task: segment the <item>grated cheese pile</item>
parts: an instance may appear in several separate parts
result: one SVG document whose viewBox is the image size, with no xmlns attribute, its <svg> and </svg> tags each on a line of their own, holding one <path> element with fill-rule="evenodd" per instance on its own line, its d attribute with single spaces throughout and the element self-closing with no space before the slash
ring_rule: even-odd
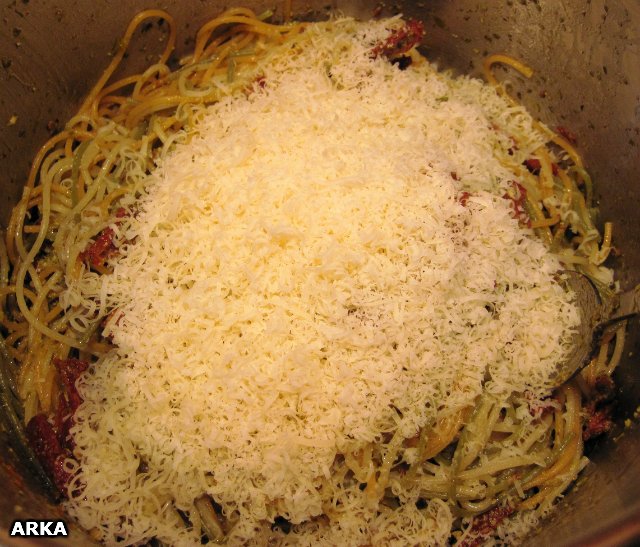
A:
<svg viewBox="0 0 640 547">
<path fill-rule="evenodd" d="M 508 105 L 483 83 L 466 77 L 453 79 L 419 58 L 404 72 L 383 58 L 371 59 L 370 51 L 401 19 L 363 23 L 342 19 L 309 26 L 296 46 L 277 47 L 255 70 L 267 84 L 225 99 L 207 108 L 197 128 L 172 149 L 146 182 L 134 215 L 114 227 L 122 245 L 111 275 L 86 274 L 69 289 L 68 299 L 92 300 L 110 318 L 104 333 L 117 345 L 78 384 L 85 403 L 79 408 L 73 433 L 79 456 L 76 482 L 83 484 L 82 496 L 69 499 L 65 507 L 85 528 L 97 530 L 106 543 L 136 543 L 155 537 L 169 544 L 200 544 L 200 529 L 185 527 L 175 508 L 193 515 L 193 500 L 208 493 L 234 522 L 228 544 L 262 544 L 269 535 L 281 544 L 442 544 L 448 542 L 453 518 L 445 502 L 435 499 L 422 509 L 409 502 L 394 510 L 372 506 L 364 491 L 333 474 L 340 456 L 384 440 L 410 438 L 440 418 L 471 405 L 484 390 L 505 398 L 512 392 L 548 393 L 556 361 L 565 353 L 579 314 L 553 277 L 560 265 L 531 231 L 518 225 L 504 196 L 515 175 L 503 166 L 512 133 L 523 139 L 515 160 L 526 157 L 543 142 L 525 111 Z M 270 529 L 277 515 L 295 524 L 289 536 Z"/>
</svg>

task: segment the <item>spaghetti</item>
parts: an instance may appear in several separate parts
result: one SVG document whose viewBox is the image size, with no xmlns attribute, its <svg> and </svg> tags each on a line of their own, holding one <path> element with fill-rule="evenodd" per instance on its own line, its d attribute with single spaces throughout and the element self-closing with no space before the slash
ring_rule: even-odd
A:
<svg viewBox="0 0 640 547">
<path fill-rule="evenodd" d="M 285 499 L 271 499 L 265 502 L 266 514 L 257 522 L 244 522 L 241 509 L 203 489 L 193 496 L 188 507 L 178 505 L 169 493 L 155 495 L 150 511 L 163 521 L 124 531 L 137 514 L 115 514 L 109 525 L 83 517 L 82 450 L 71 443 L 69 433 L 82 439 L 72 415 L 82 404 L 75 381 L 81 377 L 82 393 L 114 351 L 111 333 L 120 320 L 119 310 L 105 304 L 108 296 L 86 296 L 100 279 L 113 275 L 114 265 L 137 242 L 129 240 L 148 182 L 157 165 L 197 137 L 208 106 L 244 94 L 253 95 L 270 83 L 264 81 L 264 67 L 297 57 L 306 48 L 322 48 L 315 25 L 267 23 L 270 13 L 258 15 L 245 8 L 230 9 L 199 29 L 192 54 L 174 72 L 167 66 L 177 40 L 173 18 L 161 10 L 147 10 L 133 18 L 112 60 L 75 116 L 37 152 L 21 199 L 14 209 L 0 248 L 0 324 L 4 343 L 17 368 L 17 389 L 24 404 L 24 421 L 36 436 L 57 435 L 62 448 L 44 467 L 69 499 L 67 506 L 97 538 L 111 543 L 123 538 L 130 544 L 155 538 L 165 542 L 198 541 L 203 534 L 213 541 L 290 543 L 292 537 L 309 542 L 335 540 L 345 533 L 350 504 L 370 515 L 359 523 L 363 543 L 387 543 L 391 541 L 430 544 L 456 538 L 456 545 L 476 545 L 498 534 L 505 542 L 536 525 L 587 462 L 584 457 L 581 409 L 599 393 L 603 377 L 610 377 L 623 351 L 624 326 L 606 340 L 596 358 L 577 379 L 561 387 L 552 395 L 526 391 L 502 392 L 485 391 L 467 402 L 423 420 L 417 432 L 409 436 L 401 427 L 380 431 L 369 441 L 337 453 L 329 468 L 313 480 L 320 506 L 305 513 L 305 519 L 295 518 Z M 504 169 L 517 180 L 504 194 L 525 231 L 527 223 L 564 266 L 586 273 L 605 292 L 612 286 L 611 272 L 602 266 L 611 250 L 611 223 L 605 223 L 603 238 L 593 222 L 591 181 L 575 148 L 540 122 L 530 121 L 530 135 L 507 131 L 517 126 L 510 117 L 526 117 L 492 74 L 493 65 L 506 64 L 529 77 L 531 69 L 506 55 L 491 55 L 485 62 L 486 78 L 504 98 L 504 110 L 493 114 L 494 131 L 506 134 L 511 146 L 494 152 Z M 346 19 L 317 25 L 323 35 L 330 35 L 338 51 L 357 35 L 384 41 L 379 50 L 389 59 L 369 59 L 367 62 L 402 61 L 430 74 L 436 74 L 410 43 L 420 27 L 415 23 L 406 31 L 400 18 L 381 22 L 372 31 Z M 137 29 L 150 18 L 164 20 L 169 38 L 157 62 L 142 73 L 110 83 Z M 145 481 L 153 455 L 141 456 L 133 481 Z M 484 193 L 470 188 L 459 198 L 462 207 Z M 339 62 L 327 59 L 327 78 L 338 79 Z M 440 86 L 455 94 L 457 84 L 438 75 Z M 98 502 L 108 508 L 118 504 L 107 495 Z M 336 522 L 343 526 L 337 537 L 330 534 Z M 360 317 L 358 308 L 349 309 L 348 317 Z"/>
</svg>

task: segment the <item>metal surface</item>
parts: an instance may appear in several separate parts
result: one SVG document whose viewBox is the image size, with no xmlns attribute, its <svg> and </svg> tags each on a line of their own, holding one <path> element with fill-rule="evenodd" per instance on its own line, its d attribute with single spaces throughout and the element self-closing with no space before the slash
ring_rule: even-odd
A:
<svg viewBox="0 0 640 547">
<path fill-rule="evenodd" d="M 488 53 L 507 52 L 535 68 L 535 76 L 528 82 L 512 73 L 503 73 L 513 83 L 513 91 L 535 115 L 552 127 L 563 124 L 578 136 L 578 146 L 593 176 L 600 196 L 602 217 L 615 221 L 614 242 L 621 255 L 614 260 L 622 287 L 627 289 L 640 282 L 640 202 L 637 190 L 640 167 L 640 3 L 636 0 L 420 0 L 402 5 L 387 4 L 384 14 L 400 11 L 426 22 L 426 53 L 433 59 L 457 72 L 478 74 L 479 61 Z M 0 225 L 5 225 L 10 208 L 17 200 L 32 157 L 51 132 L 64 123 L 109 60 L 109 55 L 130 18 L 140 9 L 153 5 L 166 9 L 176 17 L 179 30 L 179 53 L 188 50 L 191 38 L 201 23 L 229 4 L 199 0 L 131 0 L 118 2 L 105 0 L 4 0 L 0 1 Z M 591 463 L 578 483 L 560 504 L 560 508 L 528 542 L 532 545 L 623 545 L 640 539 L 640 431 L 635 423 L 621 435 L 625 420 L 632 417 L 640 401 L 639 322 L 632 320 L 625 358 L 617 374 L 619 406 L 615 433 L 590 448 Z M 5 529 L 16 518 L 60 518 L 59 509 L 49 503 L 3 443 L 0 467 L 0 543 L 11 544 Z M 124 69 L 134 70 L 159 50 L 163 29 L 156 27 L 137 37 Z M 337 6 L 346 13 L 369 18 L 378 4 L 377 0 L 337 0 Z M 293 2 L 294 13 L 311 18 L 323 17 L 332 4 L 315 0 Z M 88 539 L 77 529 L 65 544 L 85 545 Z M 254 0 L 239 4 L 272 7 Z"/>
</svg>

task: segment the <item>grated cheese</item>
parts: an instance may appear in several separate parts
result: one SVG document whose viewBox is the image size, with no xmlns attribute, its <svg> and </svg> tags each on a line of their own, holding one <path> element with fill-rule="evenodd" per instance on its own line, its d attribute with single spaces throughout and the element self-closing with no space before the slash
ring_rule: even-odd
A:
<svg viewBox="0 0 640 547">
<path fill-rule="evenodd" d="M 82 377 L 79 387 L 85 401 L 76 414 L 77 479 L 84 491 L 65 505 L 85 529 L 98 529 L 107 543 L 136 543 L 155 537 L 170 544 L 200 544 L 200 529 L 186 528 L 173 507 L 190 513 L 195 498 L 208 493 L 235 521 L 228 544 L 260 544 L 271 533 L 270 524 L 279 514 L 295 525 L 293 534 L 276 536 L 281 544 L 446 544 L 454 519 L 446 503 L 434 498 L 423 511 L 410 502 L 395 510 L 372 507 L 357 485 L 347 490 L 332 470 L 337 454 L 354 453 L 388 434 L 410 439 L 424 426 L 473 403 L 483 390 L 505 397 L 513 391 L 546 395 L 557 359 L 565 353 L 578 312 L 552 277 L 560 265 L 530 230 L 519 226 L 503 196 L 514 176 L 501 162 L 510 146 L 509 133 L 523 135 L 522 160 L 544 142 L 524 110 L 507 105 L 491 88 L 472 78 L 450 78 L 422 60 L 403 72 L 383 59 L 370 59 L 369 51 L 399 20 L 363 23 L 343 19 L 307 27 L 302 46 L 276 49 L 255 71 L 264 75 L 265 88 L 229 97 L 209 107 L 190 138 L 176 143 L 146 182 L 135 213 L 117 230 L 121 247 L 111 276 L 84 275 L 78 283 L 69 282 L 68 302 L 93 301 L 105 315 L 116 309 L 103 332 L 118 346 Z M 465 205 L 458 200 L 462 191 L 471 193 Z"/>
</svg>

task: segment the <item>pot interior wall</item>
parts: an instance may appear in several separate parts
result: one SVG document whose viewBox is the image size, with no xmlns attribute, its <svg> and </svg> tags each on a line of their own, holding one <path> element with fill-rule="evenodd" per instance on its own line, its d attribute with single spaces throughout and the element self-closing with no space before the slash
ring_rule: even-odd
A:
<svg viewBox="0 0 640 547">
<path fill-rule="evenodd" d="M 578 146 L 595 181 L 603 218 L 615 221 L 614 242 L 621 255 L 613 262 L 623 289 L 640 283 L 640 247 L 638 240 L 640 205 L 636 179 L 640 166 L 640 3 L 633 1 L 530 0 L 433 0 L 385 7 L 383 15 L 399 12 L 426 22 L 425 52 L 443 67 L 478 76 L 481 59 L 489 53 L 505 52 L 534 67 L 535 75 L 528 81 L 511 71 L 498 74 L 512 83 L 512 92 L 537 116 L 550 126 L 564 125 L 578 136 Z M 0 4 L 4 30 L 0 38 L 0 225 L 5 226 L 12 206 L 18 200 L 32 157 L 49 136 L 61 128 L 109 61 L 111 51 L 133 15 L 150 4 L 142 0 L 114 3 L 107 0 L 69 0 L 52 4 L 43 0 L 17 0 Z M 616 433 L 590 448 L 589 456 L 594 462 L 563 502 L 562 507 L 530 541 L 534 545 L 587 544 L 615 544 L 639 536 L 640 504 L 636 497 L 640 481 L 640 434 L 635 423 L 619 438 L 625 419 L 632 418 L 640 397 L 640 376 L 635 365 L 640 349 L 638 322 L 631 323 L 626 356 L 617 374 L 620 393 Z M 0 482 L 10 495 L 0 498 L 0 524 L 5 530 L 15 518 L 38 517 L 59 518 L 59 510 L 48 502 L 13 455 L 4 440 Z M 154 4 L 172 13 L 179 29 L 177 56 L 188 50 L 198 26 L 225 7 L 222 3 L 197 0 L 159 0 Z M 294 1 L 293 12 L 300 18 L 324 18 L 333 7 L 362 18 L 369 18 L 378 4 L 375 0 L 352 0 L 329 5 L 318 0 Z M 123 70 L 130 72 L 145 65 L 160 51 L 164 28 L 157 26 L 137 35 Z M 260 11 L 266 5 L 253 0 L 241 3 Z M 79 544 L 87 543 L 80 530 L 71 539 Z M 0 541 L 9 542 L 3 530 Z M 275 12 L 282 16 L 282 5 Z"/>
</svg>

